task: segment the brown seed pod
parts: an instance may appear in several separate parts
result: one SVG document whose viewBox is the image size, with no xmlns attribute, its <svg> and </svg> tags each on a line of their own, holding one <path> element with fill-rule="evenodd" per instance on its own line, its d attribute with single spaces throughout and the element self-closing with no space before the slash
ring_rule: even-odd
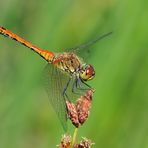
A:
<svg viewBox="0 0 148 148">
<path fill-rule="evenodd" d="M 85 95 L 80 97 L 81 98 L 77 100 L 76 107 L 77 110 L 79 123 L 82 125 L 87 119 L 89 115 L 91 107 L 92 99 L 93 91 L 91 90 L 87 90 Z"/>
<path fill-rule="evenodd" d="M 66 101 L 67 111 L 68 116 L 74 126 L 78 128 L 80 125 L 78 118 L 78 115 L 75 104 L 74 104 L 70 102 Z"/>
<path fill-rule="evenodd" d="M 76 104 L 72 103 L 68 101 L 66 101 L 67 111 L 68 116 L 74 126 L 78 128 L 81 125 L 87 120 L 90 112 L 92 100 L 92 96 L 94 92 L 91 88 L 90 90 L 87 90 L 85 94 L 79 98 L 76 102 Z"/>
<path fill-rule="evenodd" d="M 83 138 L 80 142 L 80 144 L 78 144 L 73 148 L 91 148 L 91 146 L 95 143 L 90 142 L 92 141 L 86 138 Z"/>
<path fill-rule="evenodd" d="M 58 144 L 59 148 L 70 148 L 71 140 L 71 136 L 67 135 L 63 135 L 61 141 L 60 145 L 59 146 Z"/>
</svg>

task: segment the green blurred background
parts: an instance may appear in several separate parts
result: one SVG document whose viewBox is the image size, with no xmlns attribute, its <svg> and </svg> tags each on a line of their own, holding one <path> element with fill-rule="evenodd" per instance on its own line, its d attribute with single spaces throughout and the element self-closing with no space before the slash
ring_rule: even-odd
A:
<svg viewBox="0 0 148 148">
<path fill-rule="evenodd" d="M 93 39 L 98 36 L 113 30 L 113 35 L 102 40 L 91 48 L 89 55 L 85 61 L 94 65 L 96 72 L 96 78 L 90 83 L 96 90 L 93 99 L 93 105 L 89 119 L 79 130 L 78 137 L 86 137 L 91 139 L 96 144 L 92 147 L 99 148 L 148 148 L 148 40 L 147 42 L 148 35 L 147 22 L 148 14 L 148 3 L 144 0 L 126 0 L 122 1 L 114 0 L 57 0 L 53 1 L 49 0 L 30 0 L 26 1 L 14 0 L 1 0 L 0 5 L 0 25 L 5 27 L 19 35 L 25 39 L 44 49 L 48 49 L 59 52 L 66 48 L 74 46 Z M 50 104 L 41 82 L 42 72 L 46 64 L 45 61 L 28 49 L 7 38 L 0 36 L 0 148 L 54 148 L 59 143 L 61 136 L 64 132 L 57 117 Z M 69 124 L 69 132 L 72 133 L 73 127 Z"/>
</svg>

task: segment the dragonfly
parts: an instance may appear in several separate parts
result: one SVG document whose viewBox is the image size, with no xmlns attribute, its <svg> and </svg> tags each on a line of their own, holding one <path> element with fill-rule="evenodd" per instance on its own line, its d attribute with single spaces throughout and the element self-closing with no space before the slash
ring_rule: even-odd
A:
<svg viewBox="0 0 148 148">
<path fill-rule="evenodd" d="M 18 42 L 27 47 L 36 53 L 40 56 L 45 60 L 47 61 L 47 66 L 45 67 L 44 74 L 44 81 L 45 87 L 47 91 L 50 102 L 57 115 L 58 116 L 63 127 L 66 132 L 67 128 L 67 115 L 66 100 L 71 100 L 71 98 L 75 99 L 76 95 L 80 95 L 87 90 L 91 88 L 91 86 L 87 84 L 87 80 L 88 81 L 92 80 L 95 76 L 95 71 L 92 65 L 91 64 L 87 64 L 77 55 L 77 51 L 88 47 L 94 44 L 105 37 L 113 33 L 111 32 L 107 33 L 101 36 L 100 36 L 94 40 L 75 47 L 76 48 L 71 48 L 69 51 L 61 53 L 54 53 L 50 51 L 44 50 L 36 46 L 25 40 L 9 30 L 3 27 L 0 27 L 0 34 L 14 40 L 14 41 Z"/>
</svg>

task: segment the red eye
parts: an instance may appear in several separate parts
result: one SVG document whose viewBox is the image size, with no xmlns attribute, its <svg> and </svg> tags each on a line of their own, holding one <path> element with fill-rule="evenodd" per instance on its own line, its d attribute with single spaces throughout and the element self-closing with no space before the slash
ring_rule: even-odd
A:
<svg viewBox="0 0 148 148">
<path fill-rule="evenodd" d="M 92 80 L 94 77 L 95 73 L 94 68 L 90 65 L 86 65 L 83 70 L 80 76 L 81 76 L 81 78 L 85 81 Z"/>
<path fill-rule="evenodd" d="M 94 68 L 90 65 L 87 67 L 86 73 L 91 76 L 94 76 L 95 74 Z"/>
<path fill-rule="evenodd" d="M 86 71 L 86 74 L 89 74 L 90 72 L 88 68 Z"/>
</svg>

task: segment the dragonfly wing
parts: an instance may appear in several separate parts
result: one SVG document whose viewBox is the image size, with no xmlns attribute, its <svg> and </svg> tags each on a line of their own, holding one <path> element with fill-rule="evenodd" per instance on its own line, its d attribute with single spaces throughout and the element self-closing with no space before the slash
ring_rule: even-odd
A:
<svg viewBox="0 0 148 148">
<path fill-rule="evenodd" d="M 89 50 L 93 47 L 92 46 L 104 38 L 112 34 L 112 32 L 107 32 L 109 33 L 104 34 L 101 36 L 99 36 L 95 39 L 82 44 L 77 46 L 73 48 L 69 48 L 65 50 L 68 51 L 70 51 L 76 53 L 81 56 L 81 57 L 86 58 L 90 57 L 90 53 L 93 51 Z"/>
<path fill-rule="evenodd" d="M 70 100 L 70 101 L 75 103 L 76 100 L 81 96 L 85 94 L 86 90 L 88 90 L 88 87 L 85 85 L 79 80 L 77 84 L 78 85 L 76 88 L 76 84 L 75 81 L 76 81 L 75 77 L 72 77 L 68 86 L 66 90 L 66 95 L 64 98 L 63 93 L 64 89 L 65 89 L 70 78 L 70 75 L 67 73 L 57 68 L 53 65 L 48 63 L 44 70 L 44 80 L 43 80 L 45 87 L 46 91 L 47 91 L 50 103 L 55 111 L 65 131 L 67 130 L 67 118 L 66 99 Z M 73 92 L 72 90 L 73 88 Z"/>
<path fill-rule="evenodd" d="M 84 48 L 80 50 L 73 50 L 76 48 L 69 48 L 64 50 L 67 52 L 71 52 L 82 58 L 81 60 L 85 60 L 89 58 L 91 56 L 92 52 L 90 49 L 91 48 L 85 48 L 84 50 Z"/>
<path fill-rule="evenodd" d="M 53 65 L 49 64 L 48 63 L 44 70 L 44 78 L 45 78 L 44 82 L 45 88 L 48 94 L 49 100 L 58 117 L 59 118 L 62 125 L 65 131 L 67 130 L 67 113 L 66 106 L 64 98 L 62 94 L 64 87 L 65 87 L 68 80 L 68 76 L 66 75 L 58 69 Z"/>
</svg>

